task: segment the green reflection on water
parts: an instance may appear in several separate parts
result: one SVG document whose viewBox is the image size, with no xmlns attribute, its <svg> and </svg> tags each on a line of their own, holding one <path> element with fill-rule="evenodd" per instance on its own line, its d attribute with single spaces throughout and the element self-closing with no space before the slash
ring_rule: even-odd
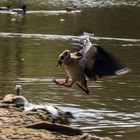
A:
<svg viewBox="0 0 140 140">
<path fill-rule="evenodd" d="M 71 49 L 71 40 L 54 40 L 35 38 L 30 38 L 17 36 L 13 37 L 0 36 L 0 95 L 1 97 L 7 93 L 14 92 L 13 87 L 17 84 L 23 84 L 25 96 L 32 102 L 48 103 L 53 103 L 62 105 L 66 105 L 70 104 L 78 107 L 77 108 L 85 109 L 110 110 L 119 113 L 134 114 L 139 112 L 139 104 L 140 100 L 139 96 L 140 88 L 140 75 L 139 58 L 140 60 L 139 52 L 140 42 L 131 42 L 108 40 L 94 40 L 99 44 L 100 44 L 119 59 L 123 61 L 132 71 L 126 75 L 112 79 L 104 78 L 101 81 L 94 85 L 90 81 L 88 84 L 91 95 L 87 96 L 75 86 L 71 88 L 62 88 L 55 85 L 51 81 L 53 77 L 64 78 L 65 76 L 63 69 L 55 66 L 59 53 L 65 49 Z M 4 15 L 0 14 L 1 23 L 0 26 L 0 32 L 26 33 L 29 34 L 43 34 L 78 35 L 83 31 L 89 31 L 96 34 L 95 36 L 128 38 L 139 38 L 140 34 L 139 27 L 139 9 L 134 7 L 122 8 L 93 8 L 83 9 L 82 13 L 74 14 L 61 14 L 50 16 L 51 15 L 35 14 L 28 14 L 24 17 L 20 17 L 11 15 Z M 129 139 L 131 140 L 133 136 L 137 140 L 139 136 L 139 133 L 135 127 L 133 128 L 121 128 L 122 131 L 125 131 L 124 137 L 118 139 L 126 140 L 132 133 L 132 135 Z M 115 137 L 114 134 L 119 134 L 119 128 L 115 129 L 102 129 L 101 135 L 109 135 Z M 111 121 L 113 120 L 126 122 L 133 121 L 139 122 L 139 118 L 132 118 L 129 120 L 124 120 L 121 118 L 114 118 L 108 117 L 107 119 Z M 61 22 L 60 19 L 64 19 L 64 22 Z"/>
</svg>

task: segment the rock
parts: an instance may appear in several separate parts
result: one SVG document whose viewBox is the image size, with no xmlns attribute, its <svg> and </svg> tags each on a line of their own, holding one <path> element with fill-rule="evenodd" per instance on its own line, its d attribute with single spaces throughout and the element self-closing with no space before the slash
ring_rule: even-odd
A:
<svg viewBox="0 0 140 140">
<path fill-rule="evenodd" d="M 14 140 L 12 139 L 21 140 L 64 140 L 111 140 L 110 138 L 104 137 L 106 138 L 100 137 L 98 137 L 94 135 L 86 133 L 87 134 L 80 132 L 82 131 L 77 128 L 74 128 L 72 127 L 59 124 L 57 124 L 49 122 L 42 123 L 41 124 L 42 120 L 41 118 L 36 116 L 37 115 L 27 115 L 22 109 L 14 107 L 10 105 L 7 107 L 0 107 L 0 140 Z M 46 127 L 46 123 L 47 124 L 48 130 L 42 129 L 42 128 Z M 58 130 L 56 131 L 51 131 L 53 130 Z M 28 127 L 24 127 L 24 126 L 28 126 Z M 33 128 L 29 128 L 29 127 L 31 127 Z M 37 128 L 34 127 L 39 127 Z"/>
<path fill-rule="evenodd" d="M 82 133 L 82 131 L 80 129 L 65 125 L 53 123 L 47 122 L 40 122 L 38 123 L 34 123 L 24 126 L 27 128 L 39 129 L 43 129 L 51 131 L 55 131 L 55 132 L 63 134 L 72 136 L 77 135 L 81 135 Z"/>
</svg>

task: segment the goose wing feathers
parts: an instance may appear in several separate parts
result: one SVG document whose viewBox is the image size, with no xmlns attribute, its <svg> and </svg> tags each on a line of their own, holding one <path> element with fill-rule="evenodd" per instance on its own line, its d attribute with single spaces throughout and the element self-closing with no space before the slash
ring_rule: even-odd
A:
<svg viewBox="0 0 140 140">
<path fill-rule="evenodd" d="M 96 48 L 96 50 L 97 51 L 93 52 L 93 48 L 92 50 L 90 47 L 89 52 L 86 53 L 87 57 L 86 56 L 84 71 L 86 75 L 89 79 L 91 78 L 95 78 L 96 80 L 96 76 L 100 77 L 107 76 L 113 76 L 117 75 L 117 71 L 119 71 L 125 68 L 121 63 L 117 60 L 109 53 L 99 46 L 92 46 Z M 90 54 L 90 58 L 89 56 Z"/>
<path fill-rule="evenodd" d="M 79 64 L 87 77 L 90 79 L 97 80 L 97 77 L 100 78 L 104 76 L 114 76 L 124 74 L 128 72 L 128 69 L 115 58 L 108 52 L 104 49 L 98 45 L 92 44 L 90 41 L 90 36 L 82 36 L 82 40 L 86 40 L 83 44 L 83 46 L 81 50 L 77 52 L 77 55 L 79 55 L 79 52 L 82 56 L 83 57 L 79 60 Z M 81 39 L 80 37 L 79 39 Z"/>
</svg>

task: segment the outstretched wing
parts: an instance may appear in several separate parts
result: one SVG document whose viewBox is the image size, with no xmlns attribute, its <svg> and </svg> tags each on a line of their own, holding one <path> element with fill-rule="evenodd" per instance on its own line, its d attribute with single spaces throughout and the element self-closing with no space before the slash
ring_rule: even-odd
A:
<svg viewBox="0 0 140 140">
<path fill-rule="evenodd" d="M 123 64 L 122 64 L 117 60 L 109 53 L 99 46 L 95 46 L 93 45 L 88 51 L 86 55 L 87 55 L 84 61 L 85 63 L 84 71 L 86 76 L 90 79 L 96 80 L 101 77 L 106 76 L 113 76 L 121 74 L 121 73 L 118 72 L 126 73 L 124 72 L 127 70 Z M 93 49 L 93 47 L 96 48 L 96 52 L 95 49 Z"/>
</svg>

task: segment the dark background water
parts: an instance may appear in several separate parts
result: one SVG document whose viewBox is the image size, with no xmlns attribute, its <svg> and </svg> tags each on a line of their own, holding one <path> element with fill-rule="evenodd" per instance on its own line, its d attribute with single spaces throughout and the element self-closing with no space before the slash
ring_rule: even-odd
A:
<svg viewBox="0 0 140 140">
<path fill-rule="evenodd" d="M 140 14 L 139 1 L 129 1 L 123 0 L 119 1 L 111 0 L 107 1 L 99 0 L 100 1 L 92 0 L 70 0 L 63 1 L 59 0 L 32 0 L 30 1 L 25 1 L 28 9 L 27 14 L 24 16 L 13 14 L 8 14 L 0 13 L 0 98 L 9 93 L 14 93 L 14 87 L 17 83 L 23 85 L 23 91 L 24 95 L 30 102 L 46 104 L 49 103 L 62 107 L 63 109 L 72 111 L 76 119 L 72 124 L 73 125 L 79 127 L 88 132 L 93 132 L 101 136 L 109 136 L 116 140 L 140 140 L 140 95 L 140 60 L 140 20 L 139 16 Z M 90 91 L 90 96 L 86 95 L 74 85 L 72 88 L 62 88 L 55 85 L 52 81 L 53 77 L 60 79 L 65 78 L 65 73 L 63 69 L 55 66 L 58 56 L 63 50 L 72 48 L 72 37 L 79 35 L 84 31 L 94 33 L 93 43 L 97 43 L 114 55 L 121 61 L 131 70 L 128 74 L 114 78 L 104 78 L 94 84 L 88 81 L 88 87 Z M 72 5 L 73 4 L 77 4 L 80 11 L 82 12 L 72 13 L 68 13 L 64 10 L 66 6 Z M 18 2 L 12 2 L 11 4 L 14 8 L 22 5 L 16 0 Z M 0 6 L 6 6 L 6 1 L 0 1 Z"/>
</svg>

